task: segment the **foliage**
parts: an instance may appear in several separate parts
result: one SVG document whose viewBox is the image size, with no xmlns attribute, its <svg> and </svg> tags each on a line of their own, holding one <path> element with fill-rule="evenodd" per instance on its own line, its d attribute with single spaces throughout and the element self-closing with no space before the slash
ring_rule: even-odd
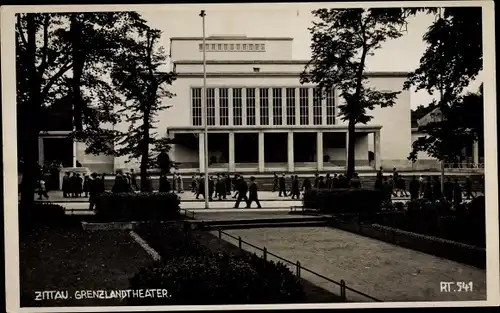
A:
<svg viewBox="0 0 500 313">
<path fill-rule="evenodd" d="M 155 116 L 162 110 L 171 107 L 163 104 L 163 98 L 171 98 L 175 96 L 165 88 L 175 80 L 174 72 L 168 72 L 161 70 L 166 64 L 167 56 L 163 47 L 157 45 L 162 36 L 160 31 L 143 24 L 137 30 L 137 36 L 136 43 L 133 48 L 122 54 L 112 71 L 112 78 L 114 86 L 123 93 L 126 99 L 125 105 L 120 109 L 120 113 L 126 116 L 125 121 L 130 124 L 128 130 L 119 134 L 116 138 L 116 145 L 113 153 L 118 156 L 127 156 L 131 159 L 141 159 L 141 180 L 145 181 L 147 169 L 156 165 L 157 156 L 151 153 L 150 146 L 154 146 L 156 154 L 163 152 L 168 153 L 170 140 L 166 138 L 157 139 L 154 130 Z"/>
<path fill-rule="evenodd" d="M 338 105 L 339 113 L 343 120 L 348 122 L 348 128 L 349 138 L 354 138 L 355 132 L 355 125 L 359 123 L 366 124 L 373 118 L 366 111 L 373 110 L 376 106 L 385 107 L 393 106 L 399 92 L 391 92 L 379 91 L 368 85 L 368 77 L 365 71 L 367 57 L 374 55 L 375 51 L 380 48 L 382 43 L 390 39 L 395 39 L 401 37 L 407 14 L 403 9 L 319 9 L 312 12 L 316 19 L 309 30 L 312 36 L 312 57 L 301 75 L 301 83 L 315 83 L 322 98 L 336 87 L 339 91 L 339 95 L 344 99 L 344 103 Z M 350 139 L 348 143 L 348 156 L 347 175 L 349 179 L 354 172 L 354 140 Z"/>
<path fill-rule="evenodd" d="M 329 190 L 325 189 L 316 189 L 314 188 L 304 193 L 303 204 L 305 208 L 312 209 L 318 209 L 325 213 L 331 213 L 335 214 L 340 213 L 351 213 L 376 212 L 381 210 L 382 200 L 380 191 L 371 189 L 333 189 Z"/>
<path fill-rule="evenodd" d="M 184 232 L 175 226 L 165 226 L 149 228 L 142 225 L 138 230 L 141 235 L 146 234 L 146 239 L 154 249 L 158 251 L 162 257 L 162 261 L 148 268 L 144 268 L 131 279 L 131 289 L 168 289 L 169 298 L 146 299 L 148 305 L 242 304 L 282 303 L 299 302 L 305 298 L 299 278 L 295 277 L 288 267 L 280 263 L 269 262 L 257 256 L 244 254 L 234 255 L 218 251 L 213 252 L 195 240 L 190 232 Z M 141 299 L 139 304 L 144 305 L 145 299 Z M 132 298 L 130 304 L 136 304 Z"/>
<path fill-rule="evenodd" d="M 440 101 L 434 101 L 432 105 L 439 107 L 443 115 L 444 122 L 438 121 L 431 123 L 420 128 L 426 135 L 418 139 L 413 144 L 413 149 L 408 158 L 415 162 L 418 151 L 423 151 L 431 156 L 442 160 L 451 161 L 464 147 L 468 146 L 482 134 L 482 91 L 475 95 L 473 94 L 463 95 L 463 91 L 482 69 L 483 65 L 482 48 L 482 12 L 480 7 L 452 7 L 443 9 L 442 15 L 429 28 L 423 39 L 427 44 L 427 48 L 422 57 L 418 68 L 409 75 L 405 88 L 416 87 L 416 90 L 425 90 L 431 95 L 439 91 L 441 95 Z"/>
<path fill-rule="evenodd" d="M 125 50 L 129 32 L 141 18 L 136 12 L 92 12 L 88 13 L 21 13 L 16 15 L 16 61 L 18 138 L 23 138 L 23 144 L 19 144 L 19 157 L 24 159 L 25 168 L 21 192 L 23 201 L 32 202 L 36 182 L 38 138 L 40 132 L 45 130 L 40 117 L 47 114 L 56 101 L 68 99 L 62 103 L 70 108 L 66 112 L 73 114 L 73 125 L 76 130 L 72 137 L 104 145 L 111 130 L 101 127 L 105 123 L 114 124 L 118 123 L 118 116 L 113 112 L 113 107 L 122 101 L 106 79 L 106 72 L 110 64 L 114 62 L 114 56 L 119 55 Z"/>
<path fill-rule="evenodd" d="M 179 218 L 180 208 L 180 199 L 176 194 L 172 193 L 111 193 L 107 192 L 97 197 L 96 212 L 96 219 L 103 221 L 150 221 L 150 220 L 165 221 Z"/>
</svg>

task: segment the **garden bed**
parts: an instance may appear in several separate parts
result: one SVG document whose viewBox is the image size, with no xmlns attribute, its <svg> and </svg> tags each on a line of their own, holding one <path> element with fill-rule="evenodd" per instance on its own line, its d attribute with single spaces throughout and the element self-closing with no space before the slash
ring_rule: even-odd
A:
<svg viewBox="0 0 500 313">
<path fill-rule="evenodd" d="M 83 231 L 78 222 L 72 226 L 62 227 L 39 227 L 25 233 L 20 242 L 20 275 L 21 307 L 89 306 L 106 306 L 127 305 L 119 299 L 79 299 L 75 292 L 85 290 L 108 290 L 129 289 L 129 279 L 142 267 L 150 265 L 152 261 L 151 257 L 133 240 L 128 231 L 118 231 L 96 232 Z M 49 299 L 41 301 L 36 300 L 38 291 L 52 291 L 50 290 L 68 291 L 68 299 Z"/>
</svg>

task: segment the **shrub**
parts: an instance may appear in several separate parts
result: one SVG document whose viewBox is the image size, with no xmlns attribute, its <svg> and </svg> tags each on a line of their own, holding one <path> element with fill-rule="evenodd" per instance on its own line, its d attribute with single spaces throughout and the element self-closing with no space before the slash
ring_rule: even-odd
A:
<svg viewBox="0 0 500 313">
<path fill-rule="evenodd" d="M 130 193 L 105 193 L 97 197 L 96 208 L 96 219 L 103 221 L 137 221 L 160 220 L 171 220 L 179 217 L 180 207 L 180 199 L 175 193 L 148 193 L 144 192 L 138 193 L 132 192 Z"/>
<path fill-rule="evenodd" d="M 303 204 L 305 208 L 312 209 L 318 209 L 325 213 L 353 213 L 376 212 L 381 210 L 382 203 L 381 194 L 378 190 L 366 189 L 312 189 L 304 194 Z"/>
<path fill-rule="evenodd" d="M 43 226 L 53 226 L 64 225 L 64 220 L 66 217 L 65 208 L 60 205 L 55 204 L 48 202 L 35 202 L 27 204 L 19 204 L 19 220 L 20 226 L 32 227 Z"/>
<path fill-rule="evenodd" d="M 148 268 L 143 269 L 131 279 L 131 289 L 166 289 L 169 294 L 168 298 L 141 299 L 140 305 L 191 305 L 246 304 L 281 303 L 296 302 L 303 299 L 304 295 L 300 283 L 287 268 L 262 260 L 257 262 L 257 256 L 250 261 L 248 257 L 238 256 L 230 256 L 226 254 L 211 254 L 203 257 L 187 256 L 171 259 Z M 136 304 L 133 298 L 129 304 Z"/>
</svg>

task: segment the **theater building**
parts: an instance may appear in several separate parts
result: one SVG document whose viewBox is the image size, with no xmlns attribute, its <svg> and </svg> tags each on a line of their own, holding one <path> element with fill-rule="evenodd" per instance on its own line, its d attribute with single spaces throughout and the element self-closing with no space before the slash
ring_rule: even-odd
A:
<svg viewBox="0 0 500 313">
<path fill-rule="evenodd" d="M 312 84 L 300 84 L 299 76 L 308 61 L 292 59 L 293 38 L 265 38 L 214 36 L 206 38 L 208 157 L 204 153 L 204 137 L 202 111 L 203 65 L 202 38 L 183 37 L 171 38 L 171 58 L 177 77 L 171 89 L 176 95 L 171 101 L 172 107 L 160 114 L 159 120 L 175 143 L 171 152 L 172 158 L 180 163 L 180 172 L 204 171 L 204 158 L 209 157 L 209 171 L 251 172 L 300 171 L 319 171 L 340 170 L 345 168 L 347 156 L 347 124 L 338 117 L 337 107 L 341 100 L 338 92 L 334 88 L 321 100 Z M 369 124 L 356 126 L 355 151 L 356 168 L 360 170 L 371 170 L 380 166 L 404 168 L 413 167 L 407 159 L 411 147 L 412 133 L 410 118 L 410 92 L 402 89 L 407 73 L 375 72 L 368 73 L 370 85 L 382 91 L 402 91 L 392 108 L 378 108 L 371 112 L 374 117 Z"/>
</svg>

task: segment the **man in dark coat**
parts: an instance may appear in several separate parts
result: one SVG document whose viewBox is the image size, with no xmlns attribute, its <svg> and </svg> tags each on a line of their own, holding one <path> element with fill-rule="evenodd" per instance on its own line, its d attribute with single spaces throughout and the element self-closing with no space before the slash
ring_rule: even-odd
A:
<svg viewBox="0 0 500 313">
<path fill-rule="evenodd" d="M 89 198 L 89 210 L 93 211 L 95 208 L 97 201 L 98 196 L 104 192 L 104 184 L 102 183 L 102 179 L 100 179 L 96 173 L 92 173 L 91 175 L 91 179 L 88 180 Z"/>
<path fill-rule="evenodd" d="M 415 175 L 413 175 L 409 185 L 410 195 L 411 200 L 415 200 L 418 199 L 420 190 L 420 182 L 417 180 Z"/>
<path fill-rule="evenodd" d="M 306 177 L 303 182 L 302 187 L 304 193 L 308 192 L 312 187 L 311 181 Z"/>
<path fill-rule="evenodd" d="M 206 197 L 205 192 L 205 183 L 204 174 L 201 174 L 199 179 L 198 188 L 196 196 L 196 199 L 199 199 L 199 195 L 201 195 L 205 198 Z"/>
<path fill-rule="evenodd" d="M 354 189 L 357 189 L 361 188 L 361 181 L 358 174 L 356 173 L 354 173 L 353 176 L 350 181 L 350 187 Z"/>
<path fill-rule="evenodd" d="M 384 201 L 391 201 L 393 190 L 393 185 L 386 176 L 382 179 L 384 180 L 383 185 L 383 197 Z"/>
<path fill-rule="evenodd" d="M 333 175 L 332 184 L 332 189 L 337 188 L 339 188 L 339 182 L 338 175 L 336 174 Z"/>
<path fill-rule="evenodd" d="M 444 184 L 444 196 L 447 201 L 451 203 L 453 200 L 453 184 L 450 179 L 450 177 L 448 177 L 447 176 L 446 181 Z"/>
<path fill-rule="evenodd" d="M 472 191 L 472 181 L 470 177 L 467 177 L 465 183 L 465 195 L 468 200 L 471 200 L 469 199 L 474 198 Z"/>
<path fill-rule="evenodd" d="M 131 169 L 130 172 L 131 188 L 133 188 L 133 190 L 140 190 L 140 189 L 137 184 L 137 175 L 134 171 L 134 169 Z"/>
<path fill-rule="evenodd" d="M 285 197 L 287 196 L 286 189 L 286 181 L 285 174 L 283 174 L 282 177 L 279 178 L 279 197 L 281 197 L 283 193 L 284 198 Z"/>
<path fill-rule="evenodd" d="M 250 208 L 252 203 L 252 202 L 256 202 L 258 208 L 262 208 L 260 203 L 258 199 L 258 189 L 257 185 L 255 181 L 255 177 L 251 175 L 250 180 L 251 182 L 249 188 L 249 195 L 247 204 L 247 208 Z"/>
<path fill-rule="evenodd" d="M 228 174 L 224 174 L 224 181 L 225 185 L 226 195 L 231 195 L 231 180 L 229 175 Z"/>
<path fill-rule="evenodd" d="M 462 202 L 462 189 L 457 179 L 454 180 L 453 193 L 453 199 L 454 207 L 457 208 Z"/>
<path fill-rule="evenodd" d="M 313 183 L 314 188 L 319 188 L 318 183 L 319 185 L 320 176 L 319 178 L 319 173 L 315 173 L 314 184 Z"/>
<path fill-rule="evenodd" d="M 323 176 L 319 176 L 317 186 L 318 189 L 326 189 L 326 184 L 324 180 L 324 177 Z"/>
<path fill-rule="evenodd" d="M 70 173 L 68 172 L 66 172 L 64 176 L 62 181 L 62 185 L 63 197 L 65 198 L 69 197 L 71 192 L 70 179 Z"/>
<path fill-rule="evenodd" d="M 249 198 L 247 197 L 248 187 L 247 183 L 244 181 L 243 176 L 240 176 L 237 181 L 235 187 L 236 190 L 238 195 L 237 198 L 234 208 L 239 208 L 239 205 L 242 200 L 244 200 L 248 207 Z"/>
<path fill-rule="evenodd" d="M 326 189 L 327 187 L 330 191 L 331 190 L 333 186 L 333 182 L 332 178 L 328 172 L 326 175 Z"/>
<path fill-rule="evenodd" d="M 217 176 L 216 189 L 216 193 L 218 197 L 219 200 L 226 199 L 226 184 L 222 176 L 220 175 Z"/>
<path fill-rule="evenodd" d="M 298 200 L 300 197 L 300 192 L 298 176 L 296 175 L 292 175 L 291 195 L 291 199 L 295 199 L 295 196 Z"/>
<path fill-rule="evenodd" d="M 170 192 L 171 190 L 171 185 L 166 174 L 162 173 L 160 174 L 159 183 L 159 192 Z"/>
<path fill-rule="evenodd" d="M 215 185 L 214 180 L 212 176 L 209 176 L 209 181 L 208 179 L 209 187 L 209 201 L 212 201 L 213 199 L 213 197 L 215 189 Z"/>
</svg>

